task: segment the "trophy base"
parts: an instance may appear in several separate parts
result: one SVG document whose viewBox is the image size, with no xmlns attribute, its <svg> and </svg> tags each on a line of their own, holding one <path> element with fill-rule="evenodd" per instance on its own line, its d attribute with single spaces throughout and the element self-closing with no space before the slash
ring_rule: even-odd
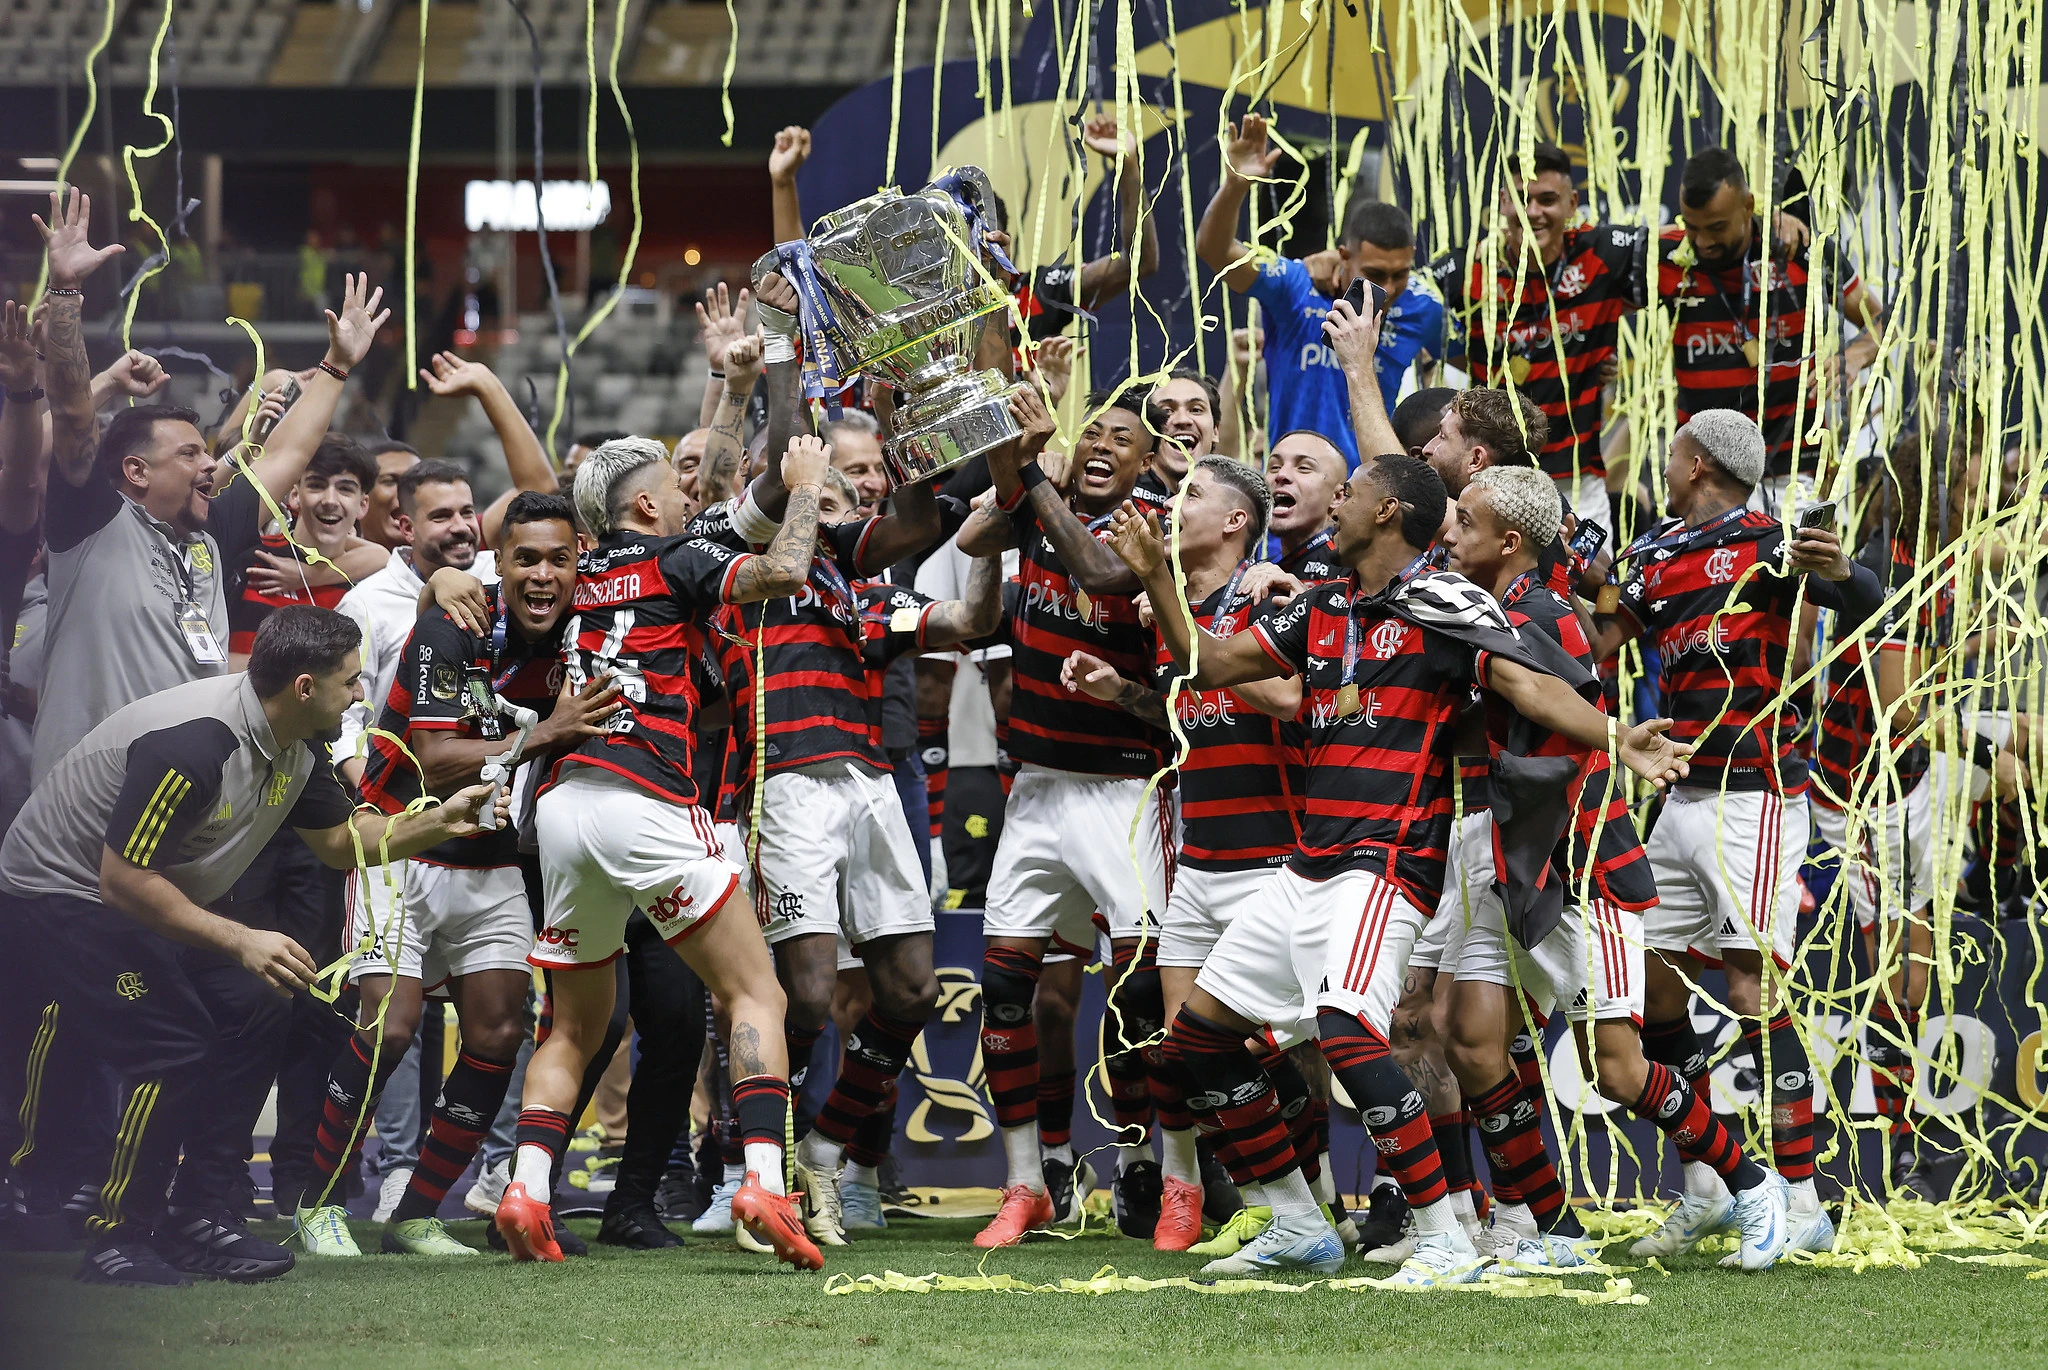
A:
<svg viewBox="0 0 2048 1370">
<path fill-rule="evenodd" d="M 1008 396 L 1013 386 L 992 369 L 953 378 L 918 395 L 896 411 L 895 422 L 898 432 L 884 443 L 885 463 L 896 486 L 930 479 L 1019 436 L 1020 431 L 1009 411 Z"/>
</svg>

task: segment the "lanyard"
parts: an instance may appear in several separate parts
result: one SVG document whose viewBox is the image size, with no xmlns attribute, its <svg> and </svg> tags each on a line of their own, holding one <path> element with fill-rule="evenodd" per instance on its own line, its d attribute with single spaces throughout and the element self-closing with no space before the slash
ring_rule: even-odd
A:
<svg viewBox="0 0 2048 1370">
<path fill-rule="evenodd" d="M 1617 562 L 1629 559 L 1648 551 L 1655 551 L 1693 543 L 1698 539 L 1715 532 L 1749 512 L 1746 506 L 1737 506 L 1695 528 L 1683 526 L 1660 537 L 1645 536 L 1633 543 L 1616 558 Z"/>
<path fill-rule="evenodd" d="M 1238 564 L 1224 590 L 1222 598 L 1218 605 L 1219 613 L 1212 621 L 1211 631 L 1213 636 L 1223 638 L 1231 637 L 1236 625 L 1236 615 L 1232 607 L 1237 597 L 1241 581 L 1251 563 L 1247 561 Z"/>
<path fill-rule="evenodd" d="M 827 592 L 849 609 L 853 616 L 852 631 L 857 641 L 861 637 L 860 608 L 846 577 L 834 561 L 819 556 L 814 557 L 811 578 L 821 591 L 821 599 Z"/>
<path fill-rule="evenodd" d="M 1356 615 L 1358 597 L 1354 596 L 1346 609 L 1346 631 L 1343 664 L 1340 684 L 1347 687 L 1353 684 L 1359 658 L 1359 642 L 1360 632 Z M 1408 582 L 1421 572 L 1431 567 L 1430 554 L 1426 552 L 1416 558 L 1396 576 L 1387 588 L 1371 598 L 1378 599 L 1391 593 L 1393 589 Z"/>
<path fill-rule="evenodd" d="M 1750 311 L 1757 269 L 1767 270 L 1767 260 L 1752 265 L 1746 258 L 1741 262 L 1743 273 L 1742 302 L 1739 312 L 1719 284 L 1719 271 L 1706 272 L 1708 282 L 1723 305 L 1733 317 L 1733 321 L 1741 331 L 1740 335 L 1742 342 L 1754 341 L 1757 336 L 1749 325 Z"/>
</svg>

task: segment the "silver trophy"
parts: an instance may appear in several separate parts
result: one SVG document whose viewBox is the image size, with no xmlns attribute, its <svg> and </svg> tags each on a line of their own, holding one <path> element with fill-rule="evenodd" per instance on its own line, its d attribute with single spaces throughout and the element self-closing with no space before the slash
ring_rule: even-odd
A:
<svg viewBox="0 0 2048 1370">
<path fill-rule="evenodd" d="M 986 329 L 1001 326 L 1010 293 L 973 259 L 980 247 L 977 224 L 995 198 L 984 171 L 964 166 L 911 195 L 890 189 L 818 219 L 808 237 L 809 279 L 794 281 L 804 302 L 802 321 L 807 337 L 828 345 L 840 381 L 857 374 L 904 391 L 884 444 L 885 460 L 897 485 L 926 480 L 1016 437 L 1020 432 L 1007 407 L 1013 383 L 995 371 L 971 369 Z M 793 272 L 787 246 L 758 260 L 752 273 L 756 289 L 769 271 Z"/>
</svg>

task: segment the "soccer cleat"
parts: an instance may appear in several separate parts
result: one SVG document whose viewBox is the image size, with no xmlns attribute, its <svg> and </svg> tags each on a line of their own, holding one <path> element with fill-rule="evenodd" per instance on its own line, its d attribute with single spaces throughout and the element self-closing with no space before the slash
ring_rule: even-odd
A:
<svg viewBox="0 0 2048 1370">
<path fill-rule="evenodd" d="M 1706 1198 L 1687 1194 L 1681 1196 L 1657 1231 L 1635 1242 L 1630 1248 L 1632 1256 L 1669 1258 L 1691 1250 L 1701 1239 L 1727 1228 L 1733 1211 L 1733 1201 L 1727 1197 Z"/>
<path fill-rule="evenodd" d="M 1347 1252 L 1356 1249 L 1360 1237 L 1358 1225 L 1349 1212 L 1335 1203 L 1322 1205 L 1323 1211 L 1344 1244 Z"/>
<path fill-rule="evenodd" d="M 1361 1251 L 1361 1258 L 1367 1262 L 1399 1265 L 1406 1262 L 1415 1252 L 1418 1239 L 1416 1234 L 1412 1232 L 1387 1244 Z"/>
<path fill-rule="evenodd" d="M 840 1213 L 843 1232 L 881 1231 L 886 1229 L 887 1223 L 882 1208 L 879 1186 L 842 1179 L 839 1186 Z"/>
<path fill-rule="evenodd" d="M 1041 1161 L 1046 1193 L 1050 1197 L 1054 1215 L 1050 1222 L 1056 1225 L 1066 1225 L 1080 1220 L 1084 1201 L 1097 1185 L 1097 1176 L 1087 1161 L 1083 1160 L 1070 1164 L 1049 1157 Z"/>
<path fill-rule="evenodd" d="M 733 1233 L 736 1225 L 732 1205 L 734 1196 L 740 1187 L 740 1181 L 723 1181 L 714 1188 L 710 1203 L 702 1214 L 692 1222 L 692 1230 L 699 1235 L 721 1235 Z"/>
<path fill-rule="evenodd" d="M 820 1252 L 807 1233 L 789 1196 L 771 1193 L 761 1186 L 756 1172 L 749 1172 L 733 1198 L 732 1211 L 737 1221 L 758 1240 L 768 1243 L 779 1260 L 786 1261 L 800 1269 L 821 1269 L 824 1263 Z"/>
<path fill-rule="evenodd" d="M 556 1238 L 553 1216 L 550 1206 L 530 1196 L 522 1183 L 515 1181 L 508 1185 L 494 1216 L 494 1226 L 504 1239 L 508 1250 L 515 1260 L 561 1262 L 565 1254 Z"/>
<path fill-rule="evenodd" d="M 482 1252 L 453 1238 L 439 1217 L 430 1216 L 387 1225 L 382 1235 L 381 1248 L 385 1254 L 453 1257 L 478 1256 Z"/>
<path fill-rule="evenodd" d="M 165 1261 L 149 1242 L 133 1236 L 107 1240 L 87 1248 L 76 1277 L 83 1282 L 147 1286 L 181 1286 L 191 1283 L 189 1275 Z"/>
<path fill-rule="evenodd" d="M 402 1167 L 385 1174 L 380 1182 L 378 1199 L 372 1214 L 372 1220 L 381 1223 L 389 1221 L 399 1202 L 409 1187 L 414 1171 L 413 1167 Z"/>
<path fill-rule="evenodd" d="M 296 1239 L 307 1255 L 319 1257 L 355 1257 L 363 1254 L 348 1226 L 348 1214 L 343 1206 L 336 1204 L 309 1209 L 302 1207 L 296 1210 L 290 1239 Z"/>
<path fill-rule="evenodd" d="M 1240 1209 L 1225 1222 L 1213 1238 L 1187 1248 L 1190 1254 L 1212 1258 L 1232 1255 L 1254 1239 L 1272 1221 L 1271 1207 L 1260 1205 Z"/>
<path fill-rule="evenodd" d="M 1202 1187 L 1173 1177 L 1164 1177 L 1160 1211 L 1153 1235 L 1154 1248 L 1163 1251 L 1182 1251 L 1188 1249 L 1201 1239 L 1203 1194 Z"/>
<path fill-rule="evenodd" d="M 1571 1238 L 1552 1233 L 1544 1233 L 1531 1237 L 1521 1237 L 1500 1252 L 1497 1258 L 1500 1265 L 1512 1269 L 1567 1269 L 1581 1267 L 1597 1257 L 1598 1249 L 1586 1238 Z M 1489 1232 L 1500 1232 L 1500 1228 L 1491 1228 Z"/>
<path fill-rule="evenodd" d="M 553 1230 L 556 1243 L 564 1258 L 574 1258 L 585 1257 L 590 1254 L 588 1244 L 570 1228 L 566 1222 L 556 1222 Z M 554 1210 L 550 1207 L 550 1215 L 552 1220 Z"/>
<path fill-rule="evenodd" d="M 1209 1262 L 1202 1269 L 1202 1274 L 1217 1277 L 1241 1276 L 1273 1271 L 1305 1269 L 1321 1274 L 1335 1274 L 1346 1260 L 1343 1243 L 1320 1210 L 1310 1209 L 1274 1218 L 1255 1238 L 1234 1254 Z"/>
<path fill-rule="evenodd" d="M 1419 1289 L 1479 1282 L 1487 1264 L 1461 1228 L 1456 1230 L 1421 1233 L 1413 1238 L 1413 1252 L 1387 1281 L 1394 1286 Z"/>
<path fill-rule="evenodd" d="M 804 1225 L 811 1238 L 820 1246 L 846 1246 L 841 1210 L 840 1181 L 843 1170 L 822 1171 L 811 1168 L 799 1155 L 795 1163 L 796 1177 L 801 1193 L 801 1202 Z"/>
<path fill-rule="evenodd" d="M 485 1218 L 493 1217 L 506 1187 L 510 1183 L 511 1160 L 508 1158 L 482 1169 L 464 1197 L 464 1207 L 469 1211 Z"/>
<path fill-rule="evenodd" d="M 1112 1209 L 1118 1229 L 1126 1236 L 1144 1240 L 1152 1239 L 1160 1218 L 1163 1187 L 1162 1169 L 1158 1162 L 1149 1159 L 1130 1162 L 1118 1172 L 1112 1185 Z"/>
<path fill-rule="evenodd" d="M 986 1249 L 1005 1247 L 1019 1243 L 1027 1233 L 1050 1226 L 1054 1220 L 1053 1204 L 1047 1192 L 1032 1189 L 1025 1185 L 1015 1185 L 1004 1189 L 999 1209 L 993 1220 L 973 1239 L 975 1246 Z"/>
<path fill-rule="evenodd" d="M 1226 1166 L 1205 1143 L 1198 1142 L 1199 1177 L 1203 1195 L 1203 1216 L 1210 1222 L 1220 1226 L 1226 1223 L 1244 1207 L 1244 1202 Z"/>
<path fill-rule="evenodd" d="M 1520 1243 L 1525 1239 L 1540 1236 L 1533 1215 L 1525 1203 L 1494 1204 L 1492 1221 L 1474 1244 L 1476 1250 L 1484 1257 L 1507 1259 L 1515 1255 Z"/>
<path fill-rule="evenodd" d="M 1739 1249 L 1721 1263 L 1752 1273 L 1768 1269 L 1788 1247 L 1792 1234 L 1790 1211 L 1792 1196 L 1788 1185 L 1780 1174 L 1767 1170 L 1765 1182 L 1735 1195 L 1732 1204 L 1732 1214 L 1740 1235 Z M 1832 1227 L 1829 1223 L 1829 1235 L 1832 1240 Z"/>
<path fill-rule="evenodd" d="M 1405 1195 L 1396 1182 L 1386 1180 L 1374 1187 L 1369 1197 L 1369 1206 L 1364 1220 L 1359 1223 L 1359 1247 L 1367 1253 L 1366 1259 L 1388 1259 L 1370 1253 L 1395 1247 L 1412 1228 L 1412 1220 Z M 1390 1258 L 1396 1261 L 1406 1259 L 1407 1251 L 1403 1250 L 1399 1256 Z"/>
<path fill-rule="evenodd" d="M 157 1224 L 149 1243 L 167 1263 L 186 1274 L 238 1282 L 258 1282 L 276 1278 L 292 1270 L 296 1258 L 284 1247 L 251 1235 L 232 1212 L 225 1210 L 208 1212 L 172 1209 Z"/>
<path fill-rule="evenodd" d="M 597 1236 L 600 1244 L 639 1250 L 653 1250 L 680 1247 L 684 1243 L 662 1222 L 656 1206 L 650 1201 L 620 1202 L 616 1191 L 608 1203 Z"/>
</svg>

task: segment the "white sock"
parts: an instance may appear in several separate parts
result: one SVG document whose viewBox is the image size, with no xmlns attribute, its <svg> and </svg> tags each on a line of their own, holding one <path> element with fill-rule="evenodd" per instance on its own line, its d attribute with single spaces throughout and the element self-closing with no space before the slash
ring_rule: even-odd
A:
<svg viewBox="0 0 2048 1370">
<path fill-rule="evenodd" d="M 842 1175 L 842 1184 L 859 1184 L 879 1188 L 878 1168 L 849 1161 L 845 1165 Z"/>
<path fill-rule="evenodd" d="M 1270 1207 L 1263 1185 L 1257 1182 L 1249 1182 L 1237 1187 L 1243 1207 Z"/>
<path fill-rule="evenodd" d="M 1057 1161 L 1071 1168 L 1076 1164 L 1075 1151 L 1070 1143 L 1052 1147 L 1042 1147 L 1042 1159 Z"/>
<path fill-rule="evenodd" d="M 1162 1128 L 1160 1132 L 1162 1169 L 1165 1176 L 1192 1184 L 1199 1183 L 1200 1169 L 1195 1132 L 1192 1128 L 1176 1130 Z"/>
<path fill-rule="evenodd" d="M 785 1193 L 784 1174 L 784 1150 L 780 1144 L 762 1141 L 749 1141 L 744 1144 L 744 1170 L 753 1173 L 761 1187 L 774 1194 Z"/>
<path fill-rule="evenodd" d="M 1497 1229 L 1514 1233 L 1519 1236 L 1536 1236 L 1538 1231 L 1532 1210 L 1523 1202 L 1503 1205 L 1497 1204 L 1494 1211 L 1493 1226 Z"/>
<path fill-rule="evenodd" d="M 1436 1232 L 1447 1233 L 1463 1233 L 1462 1217 L 1453 1200 L 1454 1195 L 1412 1210 L 1416 1232 L 1420 1234 Z M 1469 1198 L 1469 1191 L 1457 1191 L 1464 1194 Z"/>
<path fill-rule="evenodd" d="M 1336 1190 L 1333 1171 L 1331 1167 L 1329 1154 L 1325 1152 L 1322 1157 L 1320 1173 L 1311 1183 L 1311 1191 L 1318 1202 L 1326 1205 L 1336 1203 Z"/>
<path fill-rule="evenodd" d="M 809 1169 L 825 1175 L 840 1168 L 844 1155 L 844 1146 L 821 1135 L 814 1127 L 799 1144 L 799 1159 Z"/>
<path fill-rule="evenodd" d="M 1117 1144 L 1117 1173 L 1121 1174 L 1129 1165 L 1142 1161 L 1150 1161 L 1154 1159 L 1149 1140 L 1136 1144 Z"/>
<path fill-rule="evenodd" d="M 1683 1166 L 1685 1179 L 1683 1192 L 1692 1197 L 1712 1200 L 1730 1197 L 1724 1181 L 1717 1171 L 1705 1162 L 1687 1161 Z"/>
<path fill-rule="evenodd" d="M 1035 1191 L 1044 1192 L 1045 1184 L 1036 1122 L 1003 1128 L 1003 1142 L 1008 1172 L 1006 1187 L 1025 1186 Z"/>
<path fill-rule="evenodd" d="M 725 1183 L 736 1185 L 743 1183 L 745 1176 L 746 1166 L 742 1164 L 724 1164 L 722 1178 Z"/>
<path fill-rule="evenodd" d="M 1265 1184 L 1262 1202 L 1272 1210 L 1276 1220 L 1287 1214 L 1320 1211 L 1309 1185 L 1299 1169 L 1289 1169 L 1283 1179 Z"/>
<path fill-rule="evenodd" d="M 523 1185 L 530 1197 L 543 1201 L 549 1201 L 551 1194 L 553 1157 L 547 1148 L 533 1143 L 523 1143 L 517 1147 L 512 1182 Z"/>
<path fill-rule="evenodd" d="M 1450 1192 L 1447 1198 L 1460 1226 L 1469 1238 L 1475 1239 L 1482 1229 L 1476 1210 L 1474 1191 L 1462 1189 Z"/>
</svg>

